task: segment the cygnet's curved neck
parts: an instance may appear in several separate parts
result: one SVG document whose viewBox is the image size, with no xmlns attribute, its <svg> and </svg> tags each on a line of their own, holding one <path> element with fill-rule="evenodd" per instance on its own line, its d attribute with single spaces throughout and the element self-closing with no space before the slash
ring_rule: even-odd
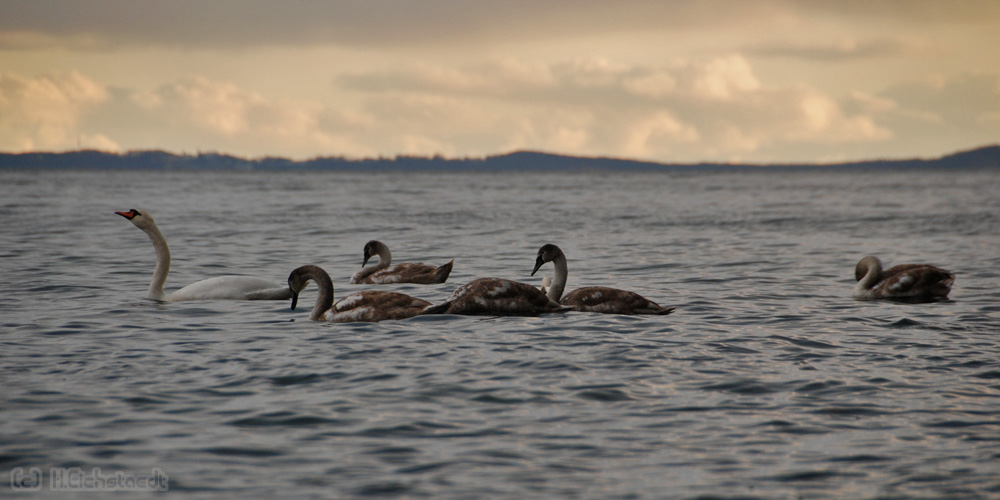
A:
<svg viewBox="0 0 1000 500">
<path fill-rule="evenodd" d="M 392 259 L 391 253 L 388 247 L 384 245 L 380 245 L 378 249 L 377 255 L 379 256 L 378 268 L 385 268 L 389 267 Z"/>
<path fill-rule="evenodd" d="M 327 272 L 316 266 L 304 266 L 305 277 L 312 280 L 317 284 L 318 290 L 318 294 L 316 302 L 310 316 L 310 320 L 318 321 L 325 319 L 325 313 L 333 307 L 334 293 L 332 280 Z"/>
<path fill-rule="evenodd" d="M 567 284 L 568 274 L 568 267 L 565 255 L 560 252 L 552 261 L 555 267 L 554 278 L 546 294 L 553 302 L 559 302 Z"/>
<path fill-rule="evenodd" d="M 156 267 L 149 286 L 147 294 L 148 298 L 156 300 L 165 300 L 164 286 L 169 272 L 171 258 L 167 242 L 157 226 L 154 224 L 143 228 L 144 232 L 148 235 L 153 244 L 156 255 Z"/>
<path fill-rule="evenodd" d="M 858 278 L 858 283 L 857 288 L 863 290 L 867 290 L 873 287 L 880 279 L 882 272 L 882 265 L 880 259 L 873 257 L 867 257 L 860 262 L 856 271 L 856 278 Z M 865 274 L 859 279 L 857 275 L 863 270 Z"/>
<path fill-rule="evenodd" d="M 364 267 L 360 271 L 356 273 L 354 279 L 359 280 L 363 279 L 381 270 L 389 267 L 391 262 L 392 257 L 388 247 L 383 244 L 377 247 L 377 251 L 375 255 L 378 255 L 379 259 L 377 263 Z"/>
</svg>

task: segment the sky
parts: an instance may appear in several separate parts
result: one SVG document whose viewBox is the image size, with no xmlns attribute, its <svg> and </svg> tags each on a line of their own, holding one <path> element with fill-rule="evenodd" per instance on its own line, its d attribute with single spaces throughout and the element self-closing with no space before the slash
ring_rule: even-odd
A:
<svg viewBox="0 0 1000 500">
<path fill-rule="evenodd" d="M 502 0 L 279 0 L 0 0 L 0 152 L 159 149 L 181 154 L 212 152 L 248 157 L 393 157 L 399 155 L 478 157 L 520 150 L 671 162 L 827 162 L 882 158 L 932 157 L 1000 142 L 1000 0 Z"/>
</svg>

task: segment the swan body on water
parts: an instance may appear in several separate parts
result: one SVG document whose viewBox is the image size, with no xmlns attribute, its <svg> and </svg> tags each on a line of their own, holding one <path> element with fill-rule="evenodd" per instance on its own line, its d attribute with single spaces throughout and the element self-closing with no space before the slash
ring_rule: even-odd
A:
<svg viewBox="0 0 1000 500">
<path fill-rule="evenodd" d="M 553 244 L 546 244 L 539 249 L 532 275 L 546 262 L 553 262 L 555 269 L 554 277 L 547 289 L 547 294 L 550 299 L 577 311 L 616 314 L 637 315 L 643 314 L 656 315 L 670 314 L 675 308 L 662 306 L 636 293 L 620 289 L 602 286 L 582 287 L 563 296 L 568 276 L 568 267 L 565 255 L 559 247 Z"/>
<path fill-rule="evenodd" d="M 127 212 L 114 212 L 130 221 L 149 236 L 156 254 L 156 267 L 147 292 L 147 298 L 168 302 L 200 300 L 284 300 L 292 298 L 292 290 L 269 280 L 245 276 L 221 276 L 199 281 L 168 294 L 164 292 L 164 287 L 169 271 L 171 258 L 168 246 L 154 219 L 148 212 L 132 209 Z"/>
<path fill-rule="evenodd" d="M 316 282 L 319 291 L 315 304 L 309 317 L 310 320 L 344 323 L 351 322 L 372 322 L 403 319 L 418 315 L 432 303 L 400 293 L 368 290 L 354 293 L 334 303 L 334 289 L 332 280 L 326 270 L 314 265 L 304 265 L 292 271 L 288 278 L 288 285 L 293 294 L 291 310 L 296 308 L 299 294 L 309 281 Z"/>
<path fill-rule="evenodd" d="M 402 283 L 431 284 L 444 283 L 452 270 L 453 260 L 441 266 L 436 267 L 420 263 L 402 263 L 390 267 L 391 261 L 391 253 L 385 244 L 376 240 L 371 240 L 364 247 L 362 269 L 355 273 L 349 282 L 353 284 L 383 284 Z M 379 256 L 379 262 L 373 266 L 364 267 L 373 256 Z"/>
<path fill-rule="evenodd" d="M 874 256 L 866 256 L 859 261 L 855 269 L 855 277 L 858 282 L 853 295 L 856 299 L 903 299 L 934 300 L 947 298 L 955 279 L 954 273 L 928 264 L 911 264 L 897 265 L 884 270 L 881 260 Z"/>
<path fill-rule="evenodd" d="M 565 312 L 571 309 L 551 300 L 543 292 L 531 285 L 502 278 L 480 278 L 461 286 L 444 302 L 426 309 L 423 314 L 442 314 L 514 316 L 532 316 L 547 313 Z"/>
</svg>

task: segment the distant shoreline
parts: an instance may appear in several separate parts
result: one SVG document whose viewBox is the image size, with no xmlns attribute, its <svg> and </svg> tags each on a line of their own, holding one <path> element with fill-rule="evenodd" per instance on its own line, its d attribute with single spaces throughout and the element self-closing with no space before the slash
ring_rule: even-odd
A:
<svg viewBox="0 0 1000 500">
<path fill-rule="evenodd" d="M 603 157 L 574 156 L 528 151 L 520 151 L 481 158 L 458 158 L 407 156 L 384 158 L 351 159 L 342 157 L 322 157 L 305 160 L 270 157 L 250 159 L 219 153 L 178 154 L 156 150 L 146 150 L 117 153 L 89 150 L 52 152 L 0 153 L 0 170 L 173 170 L 196 171 L 321 171 L 366 172 L 405 171 L 495 172 L 636 171 L 716 171 L 814 169 L 890 169 L 1000 169 L 1000 145 L 991 145 L 946 155 L 938 158 L 882 159 L 834 163 L 783 163 L 767 164 L 745 163 L 666 163 Z"/>
</svg>

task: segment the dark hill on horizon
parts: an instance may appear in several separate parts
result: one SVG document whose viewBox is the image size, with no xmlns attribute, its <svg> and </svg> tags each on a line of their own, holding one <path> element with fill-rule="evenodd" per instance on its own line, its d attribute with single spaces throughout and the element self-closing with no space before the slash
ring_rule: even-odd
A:
<svg viewBox="0 0 1000 500">
<path fill-rule="evenodd" d="M 991 145 L 930 159 L 882 159 L 835 163 L 788 163 L 776 164 L 736 163 L 667 163 L 604 157 L 582 157 L 531 151 L 519 151 L 482 158 L 457 158 L 406 156 L 387 158 L 350 159 L 342 157 L 323 157 L 305 160 L 294 160 L 277 157 L 250 159 L 218 153 L 177 154 L 156 150 L 145 150 L 116 153 L 88 150 L 61 152 L 0 153 L 0 169 L 81 170 L 249 170 L 276 171 L 561 171 L 585 170 L 648 171 L 696 171 L 709 170 L 833 168 L 842 169 L 939 169 L 944 168 L 967 169 L 987 169 L 1000 168 L 1000 145 Z"/>
</svg>

